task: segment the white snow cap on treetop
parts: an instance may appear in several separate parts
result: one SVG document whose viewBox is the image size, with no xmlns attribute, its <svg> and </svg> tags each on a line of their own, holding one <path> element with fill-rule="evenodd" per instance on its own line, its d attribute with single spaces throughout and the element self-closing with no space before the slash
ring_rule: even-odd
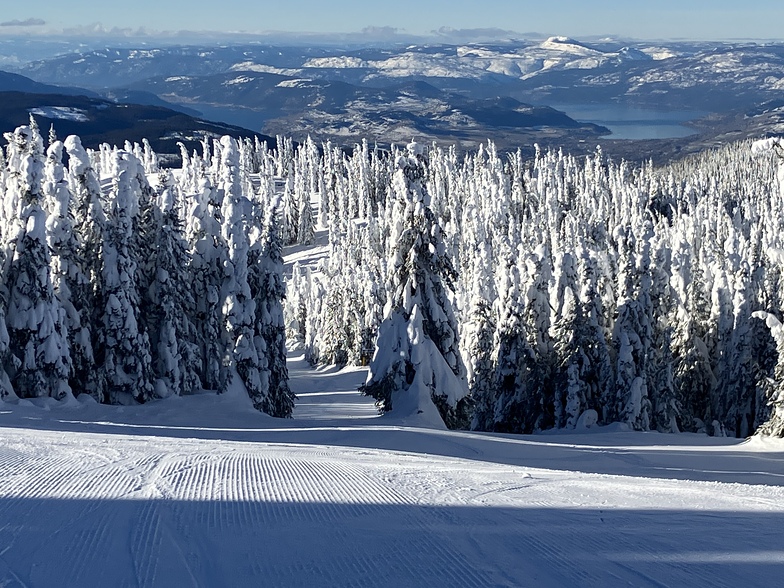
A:
<svg viewBox="0 0 784 588">
<path fill-rule="evenodd" d="M 424 146 L 416 141 L 413 141 L 407 145 L 407 149 L 410 155 L 414 157 L 420 156 L 424 154 Z"/>
<path fill-rule="evenodd" d="M 88 155 L 82 145 L 80 138 L 75 135 L 70 135 L 65 139 L 64 144 L 66 150 L 69 156 L 69 166 L 72 172 L 78 176 L 84 174 L 87 169 L 91 167 L 91 163 Z"/>
<path fill-rule="evenodd" d="M 15 141 L 19 143 L 23 142 L 27 142 L 31 138 L 32 134 L 30 127 L 26 125 L 18 126 L 13 133 L 4 133 L 6 140 L 11 141 Z"/>
<path fill-rule="evenodd" d="M 755 141 L 752 145 L 751 149 L 753 154 L 761 154 L 773 151 L 781 152 L 784 151 L 784 139 L 780 137 L 772 137 L 766 139 Z"/>
</svg>

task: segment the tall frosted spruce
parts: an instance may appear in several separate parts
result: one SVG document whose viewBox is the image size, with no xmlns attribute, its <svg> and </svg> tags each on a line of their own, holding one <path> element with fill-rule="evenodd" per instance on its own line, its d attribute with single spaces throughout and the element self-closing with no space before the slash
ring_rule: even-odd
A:
<svg viewBox="0 0 784 588">
<path fill-rule="evenodd" d="M 138 168 L 141 164 L 133 154 L 118 150 L 112 163 L 116 170 L 109 201 L 107 237 L 104 248 L 102 277 L 103 319 L 98 344 L 104 346 L 103 364 L 99 366 L 105 380 L 105 390 L 101 401 L 112 404 L 126 404 L 133 401 L 144 402 L 151 399 L 154 395 L 152 361 L 149 338 L 139 327 L 140 308 L 137 289 L 138 265 L 133 246 L 135 217 L 139 214 L 139 195 L 141 188 L 138 183 Z"/>
<path fill-rule="evenodd" d="M 269 208 L 261 233 L 252 245 L 249 254 L 249 284 L 252 296 L 255 302 L 254 331 L 257 350 L 264 355 L 266 367 L 263 374 L 263 385 L 250 396 L 256 408 L 272 416 L 279 417 L 291 417 L 294 405 L 295 396 L 288 386 L 288 372 L 286 362 L 286 335 L 282 304 L 286 289 L 283 279 L 283 260 L 277 224 L 275 218 L 277 210 L 274 202 Z"/>
<path fill-rule="evenodd" d="M 104 244 L 106 237 L 106 219 L 102 205 L 99 179 L 91 161 L 78 136 L 70 135 L 63 143 L 68 156 L 68 182 L 72 196 L 70 210 L 76 250 L 74 256 L 80 266 L 70 287 L 70 300 L 74 310 L 79 313 L 79 333 L 69 330 L 69 336 L 73 342 L 71 351 L 73 364 L 72 387 L 75 393 L 88 393 L 99 401 L 105 397 L 105 381 L 102 370 L 96 368 L 104 363 L 104 347 L 94 345 L 103 327 L 103 312 L 104 304 L 102 272 Z M 72 318 L 74 326 L 78 319 Z"/>
<path fill-rule="evenodd" d="M 36 125 L 18 127 L 13 134 L 5 134 L 8 142 L 8 175 L 5 195 L 17 204 L 17 222 L 10 227 L 9 252 L 5 274 L 9 291 L 7 321 L 10 351 L 18 360 L 10 376 L 16 394 L 22 397 L 49 396 L 60 400 L 71 393 L 68 383 L 70 357 L 66 328 L 66 313 L 55 294 L 51 276 L 51 258 L 47 241 L 46 216 L 42 207 L 42 183 L 44 168 L 43 142 Z"/>
<path fill-rule="evenodd" d="M 466 381 L 466 370 L 459 351 L 457 324 L 447 290 L 456 274 L 446 254 L 441 229 L 429 207 L 430 199 L 424 181 L 427 173 L 425 156 L 420 146 L 412 143 L 405 152 L 397 154 L 396 171 L 393 179 L 394 223 L 390 239 L 394 246 L 394 255 L 388 265 L 388 290 L 390 294 L 366 384 L 360 389 L 364 394 L 374 397 L 382 411 L 396 410 L 403 416 L 423 413 L 433 417 L 434 408 L 449 428 L 468 428 L 471 416 L 471 402 Z"/>
</svg>

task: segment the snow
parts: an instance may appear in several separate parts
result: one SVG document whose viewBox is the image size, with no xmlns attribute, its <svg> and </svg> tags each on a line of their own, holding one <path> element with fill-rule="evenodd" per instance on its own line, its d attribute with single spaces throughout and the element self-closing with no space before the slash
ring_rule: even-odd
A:
<svg viewBox="0 0 784 588">
<path fill-rule="evenodd" d="M 86 111 L 78 108 L 70 107 L 49 106 L 30 109 L 30 114 L 51 119 L 74 121 L 72 122 L 87 122 L 89 118 Z"/>
<path fill-rule="evenodd" d="M 254 81 L 254 78 L 246 76 L 240 76 L 224 82 L 223 81 L 223 85 L 227 86 L 236 85 L 242 85 Z"/>
<path fill-rule="evenodd" d="M 758 140 L 752 143 L 751 150 L 753 154 L 758 155 L 784 148 L 784 140 L 780 137 L 771 137 L 766 139 Z"/>
<path fill-rule="evenodd" d="M 338 56 L 336 57 L 330 57 L 312 58 L 306 61 L 302 67 L 307 68 L 364 68 L 368 66 L 367 62 L 357 57 L 347 56 Z"/>
<path fill-rule="evenodd" d="M 275 85 L 276 87 L 287 88 L 302 88 L 315 87 L 310 79 L 301 78 L 297 79 L 284 80 Z"/>
<path fill-rule="evenodd" d="M 353 388 L 363 379 L 362 370 L 310 370 L 295 351 L 291 359 L 294 390 L 301 395 L 294 420 L 276 420 L 256 412 L 240 394 L 173 397 L 151 405 L 117 408 L 86 402 L 4 405 L 0 411 L 0 543 L 0 579 L 4 585 L 108 585 L 361 586 L 682 585 L 740 586 L 777 585 L 784 566 L 779 537 L 784 511 L 784 442 L 769 439 L 744 442 L 683 434 L 678 436 L 590 430 L 583 434 L 514 437 L 388 425 Z"/>
<path fill-rule="evenodd" d="M 229 71 L 248 71 L 260 73 L 267 73 L 283 75 L 296 75 L 300 70 L 288 68 L 282 68 L 256 63 L 252 61 L 244 61 L 233 65 L 229 69 Z"/>
</svg>

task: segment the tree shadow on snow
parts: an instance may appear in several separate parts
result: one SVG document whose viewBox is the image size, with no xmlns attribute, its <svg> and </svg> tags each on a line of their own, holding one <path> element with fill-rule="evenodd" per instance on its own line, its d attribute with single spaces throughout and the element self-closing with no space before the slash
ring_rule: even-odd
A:
<svg viewBox="0 0 784 588">
<path fill-rule="evenodd" d="M 539 508 L 424 507 L 415 505 L 153 500 L 40 499 L 7 497 L 0 499 L 0 586 L 306 586 L 425 586 L 429 588 L 464 586 L 778 586 L 784 571 L 784 549 L 779 541 L 784 515 L 775 513 L 614 510 L 610 511 Z"/>
</svg>

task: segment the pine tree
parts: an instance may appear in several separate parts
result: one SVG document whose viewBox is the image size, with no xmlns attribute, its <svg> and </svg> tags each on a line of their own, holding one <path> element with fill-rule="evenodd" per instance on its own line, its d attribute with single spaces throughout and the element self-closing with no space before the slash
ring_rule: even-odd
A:
<svg viewBox="0 0 784 588">
<path fill-rule="evenodd" d="M 392 238 L 395 244 L 395 256 L 390 262 L 388 274 L 390 296 L 366 384 L 360 390 L 375 398 L 383 411 L 398 409 L 400 414 L 414 414 L 424 412 L 431 416 L 439 414 L 449 428 L 467 427 L 470 421 L 471 403 L 465 378 L 466 372 L 459 349 L 457 326 L 447 289 L 456 275 L 446 254 L 441 229 L 429 207 L 429 196 L 424 181 L 427 175 L 426 161 L 420 146 L 411 143 L 406 154 L 399 154 L 396 159 L 397 170 L 393 181 L 396 201 L 396 224 Z M 433 413 L 434 404 L 438 413 Z"/>
<path fill-rule="evenodd" d="M 504 432 L 532 432 L 535 421 L 534 411 L 527 403 L 525 396 L 533 353 L 528 342 L 524 321 L 525 297 L 522 293 L 521 283 L 525 280 L 525 265 L 520 259 L 518 264 L 507 260 L 504 265 L 501 284 L 499 288 L 499 317 L 495 339 L 495 374 L 493 380 L 494 396 L 492 404 L 480 399 L 475 419 L 480 429 Z"/>
<path fill-rule="evenodd" d="M 582 372 L 587 371 L 591 362 L 585 354 L 583 347 L 589 339 L 589 330 L 585 320 L 583 310 L 575 293 L 577 289 L 577 271 L 573 256 L 569 253 L 565 253 L 558 257 L 560 280 L 557 294 L 558 304 L 557 320 L 553 326 L 554 351 L 557 359 L 555 381 L 554 421 L 557 428 L 575 428 L 578 418 L 587 407 L 588 387 L 581 379 Z"/>
<path fill-rule="evenodd" d="M 252 296 L 255 302 L 255 313 L 254 324 L 257 350 L 265 355 L 265 384 L 252 398 L 255 408 L 276 417 L 291 417 L 294 405 L 295 396 L 289 388 L 286 361 L 286 338 L 282 304 L 285 293 L 285 287 L 282 276 L 283 260 L 275 215 L 275 208 L 271 207 L 261 236 L 252 247 L 249 256 L 249 283 Z"/>
<path fill-rule="evenodd" d="M 20 362 L 10 351 L 10 339 L 6 325 L 6 313 L 8 298 L 8 293 L 4 279 L 0 279 L 0 401 L 4 401 L 13 400 L 17 398 L 16 394 L 11 383 L 8 373 L 13 373 L 18 369 Z M 5 277 L 5 251 L 0 247 L 0 277 Z M 4 185 L 0 181 L 0 194 L 4 193 Z M 4 162 L 0 160 L 0 167 Z M 0 156 L 2 152 L 0 149 Z"/>
<path fill-rule="evenodd" d="M 224 322 L 225 346 L 230 352 L 226 362 L 228 368 L 234 368 L 242 381 L 250 398 L 256 402 L 265 397 L 268 386 L 268 367 L 264 350 L 257 347 L 263 340 L 255 337 L 254 324 L 256 309 L 249 283 L 249 258 L 248 215 L 244 210 L 252 204 L 243 196 L 240 178 L 239 154 L 236 139 L 226 136 L 221 139 L 221 155 L 219 171 L 219 190 L 223 195 L 222 214 L 223 218 L 222 235 L 228 247 L 228 256 L 221 293 Z"/>
<path fill-rule="evenodd" d="M 474 283 L 474 291 L 471 298 L 465 337 L 469 342 L 466 352 L 469 362 L 468 375 L 469 391 L 475 403 L 475 409 L 471 428 L 483 430 L 492 428 L 493 404 L 494 399 L 492 382 L 495 370 L 495 363 L 493 355 L 496 326 L 496 318 L 491 303 L 482 291 L 481 286 L 485 281 L 481 279 L 481 274 L 478 273 Z"/>
<path fill-rule="evenodd" d="M 226 388 L 227 372 L 223 365 L 227 353 L 227 339 L 223 332 L 223 321 L 221 291 L 225 277 L 225 268 L 228 258 L 228 248 L 221 231 L 223 220 L 221 211 L 223 195 L 205 175 L 199 179 L 195 201 L 190 211 L 186 231 L 190 245 L 190 265 L 187 272 L 191 278 L 195 302 L 194 321 L 196 328 L 196 338 L 202 370 L 200 377 L 203 388 L 211 390 L 222 390 Z M 205 154 L 204 164 L 209 160 L 209 149 Z"/>
<path fill-rule="evenodd" d="M 755 311 L 752 316 L 765 322 L 766 325 L 775 341 L 778 358 L 774 374 L 774 382 L 767 399 L 770 409 L 770 417 L 755 431 L 759 435 L 763 435 L 779 437 L 784 437 L 784 325 L 772 314 L 762 311 Z"/>
<path fill-rule="evenodd" d="M 139 201 L 138 168 L 140 164 L 133 154 L 121 151 L 115 154 L 114 166 L 117 170 L 110 195 L 107 234 L 103 252 L 102 293 L 104 304 L 102 315 L 102 328 L 97 342 L 104 347 L 103 364 L 99 366 L 105 381 L 105 391 L 102 401 L 111 404 L 125 404 L 134 401 L 143 403 L 151 399 L 154 393 L 152 362 L 149 338 L 139 328 L 140 313 L 137 286 L 137 263 L 133 249 L 135 219 L 139 212 Z"/>
<path fill-rule="evenodd" d="M 610 398 L 614 398 L 614 377 L 606 328 L 602 298 L 598 290 L 599 279 L 597 265 L 592 253 L 585 247 L 580 256 L 580 276 L 581 290 L 579 298 L 583 311 L 585 332 L 579 330 L 576 337 L 585 360 L 580 373 L 581 380 L 586 386 L 586 409 L 595 410 L 600 421 L 609 423 Z"/>
<path fill-rule="evenodd" d="M 161 226 L 155 238 L 155 248 L 154 279 L 149 289 L 150 340 L 153 353 L 153 368 L 160 383 L 158 395 L 187 394 L 202 387 L 199 377 L 202 368 L 196 339 L 196 328 L 192 322 L 195 304 L 187 270 L 190 264 L 190 255 L 182 233 L 177 193 L 169 174 L 165 173 L 162 179 L 160 196 Z"/>
<path fill-rule="evenodd" d="M 72 197 L 69 216 L 73 218 L 73 231 L 76 249 L 73 256 L 82 267 L 75 274 L 76 279 L 70 286 L 70 302 L 79 315 L 79 331 L 68 330 L 73 342 L 71 349 L 73 362 L 72 389 L 77 393 L 86 392 L 99 401 L 105 396 L 105 381 L 102 377 L 103 372 L 95 367 L 104 364 L 104 346 L 95 347 L 98 333 L 103 327 L 103 314 L 104 300 L 102 286 L 103 253 L 106 236 L 106 219 L 102 206 L 99 180 L 88 155 L 77 136 L 72 135 L 66 138 L 64 145 L 69 157 L 68 179 Z"/>
<path fill-rule="evenodd" d="M 65 321 L 65 311 L 55 295 L 50 272 L 51 259 L 46 238 L 46 220 L 42 207 L 43 141 L 35 125 L 18 127 L 13 134 L 5 134 L 9 144 L 10 185 L 5 186 L 19 206 L 19 220 L 16 233 L 11 240 L 12 248 L 6 272 L 9 295 L 7 319 L 10 351 L 20 362 L 17 370 L 10 376 L 16 394 L 22 397 L 50 396 L 59 400 L 71 394 L 68 382 L 70 358 Z"/>
<path fill-rule="evenodd" d="M 652 408 L 651 427 L 663 432 L 679 433 L 678 422 L 681 415 L 681 403 L 676 391 L 674 380 L 674 361 L 672 347 L 674 328 L 669 322 L 674 304 L 674 294 L 669 283 L 672 272 L 671 265 L 671 250 L 660 242 L 655 248 L 655 256 L 651 261 L 648 272 L 652 279 L 650 293 L 652 315 L 651 320 L 652 329 L 650 355 L 647 365 L 646 379 Z"/>
<path fill-rule="evenodd" d="M 704 291 L 704 274 L 689 245 L 683 241 L 678 244 L 673 253 L 673 275 L 671 279 L 677 299 L 668 319 L 674 327 L 672 343 L 674 385 L 681 403 L 680 429 L 693 432 L 706 431 L 705 422 L 708 417 L 710 400 L 716 380 L 711 369 L 709 351 L 705 342 L 709 323 L 709 304 Z"/>
<path fill-rule="evenodd" d="M 69 367 L 69 385 L 77 394 L 88 390 L 88 381 L 86 374 L 94 368 L 92 344 L 90 334 L 89 316 L 82 292 L 90 283 L 84 272 L 85 260 L 80 256 L 79 245 L 72 221 L 72 197 L 62 162 L 64 145 L 50 132 L 50 143 L 44 169 L 43 201 L 49 215 L 46 223 L 47 238 L 52 260 L 52 281 L 56 296 L 65 313 L 71 363 Z"/>
<path fill-rule="evenodd" d="M 646 368 L 651 346 L 649 279 L 646 274 L 639 274 L 633 256 L 634 246 L 632 233 L 621 228 L 615 232 L 624 258 L 620 282 L 620 294 L 617 306 L 617 316 L 613 333 L 613 345 L 617 359 L 615 418 L 636 430 L 646 430 L 650 428 L 651 409 L 646 380 Z M 647 267 L 647 244 L 643 243 L 642 262 L 643 268 Z"/>
</svg>

